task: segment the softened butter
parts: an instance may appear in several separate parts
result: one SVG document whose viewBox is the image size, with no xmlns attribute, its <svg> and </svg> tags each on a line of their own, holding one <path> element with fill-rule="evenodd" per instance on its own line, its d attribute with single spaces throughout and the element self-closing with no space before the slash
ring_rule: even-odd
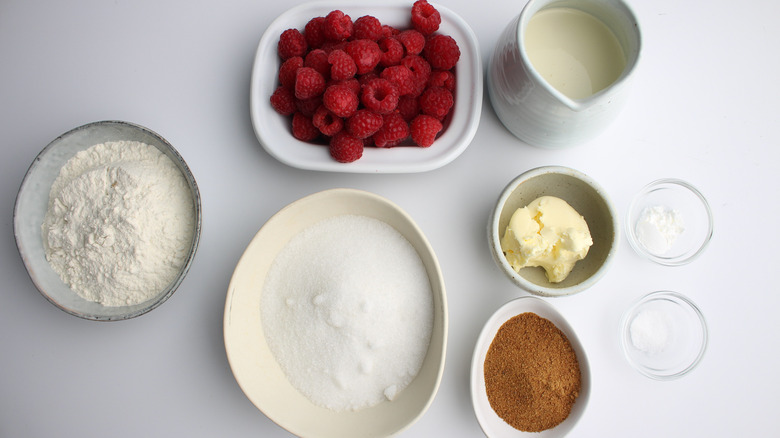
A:
<svg viewBox="0 0 780 438">
<path fill-rule="evenodd" d="M 551 196 L 544 196 L 534 200 L 528 206 L 515 210 L 501 240 L 501 246 L 508 262 L 515 271 L 528 267 L 543 267 L 549 281 L 555 283 L 563 281 L 573 269 L 577 261 L 585 258 L 593 242 L 588 226 L 584 218 L 564 200 Z"/>
</svg>

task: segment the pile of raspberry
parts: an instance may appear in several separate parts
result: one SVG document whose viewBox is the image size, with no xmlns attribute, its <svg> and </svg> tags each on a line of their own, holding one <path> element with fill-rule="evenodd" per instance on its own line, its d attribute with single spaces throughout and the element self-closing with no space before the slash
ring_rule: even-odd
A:
<svg viewBox="0 0 780 438">
<path fill-rule="evenodd" d="M 425 0 L 417 0 L 411 8 L 411 27 L 402 30 L 382 23 L 375 17 L 368 15 L 353 19 L 339 10 L 333 10 L 325 16 L 312 18 L 302 30 L 288 29 L 281 34 L 278 44 L 278 54 L 282 62 L 278 73 L 279 85 L 270 98 L 271 105 L 279 113 L 292 118 L 292 134 L 299 140 L 315 143 L 327 142 L 331 157 L 340 162 L 353 162 L 361 157 L 365 147 L 385 148 L 412 143 L 421 147 L 429 147 L 443 128 L 443 122 L 453 107 L 455 84 L 454 68 L 460 56 L 459 46 L 452 37 L 437 32 L 441 21 L 440 13 Z"/>
</svg>

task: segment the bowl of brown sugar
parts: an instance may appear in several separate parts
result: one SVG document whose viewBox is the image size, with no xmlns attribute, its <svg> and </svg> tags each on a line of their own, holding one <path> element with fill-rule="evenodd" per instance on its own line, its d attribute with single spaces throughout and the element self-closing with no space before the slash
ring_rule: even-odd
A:
<svg viewBox="0 0 780 438">
<path fill-rule="evenodd" d="M 506 303 L 489 318 L 479 336 L 472 359 L 470 386 L 475 415 L 484 433 L 491 437 L 563 437 L 572 430 L 584 413 L 590 394 L 590 372 L 586 354 L 574 331 L 565 319 L 552 305 L 537 297 L 525 296 Z"/>
</svg>

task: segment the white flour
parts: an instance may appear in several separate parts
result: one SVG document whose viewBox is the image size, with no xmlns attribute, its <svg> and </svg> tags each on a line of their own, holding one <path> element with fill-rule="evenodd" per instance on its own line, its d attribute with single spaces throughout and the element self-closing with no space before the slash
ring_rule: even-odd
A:
<svg viewBox="0 0 780 438">
<path fill-rule="evenodd" d="M 665 206 L 658 205 L 643 209 L 637 222 L 635 230 L 637 237 L 640 242 L 647 250 L 656 255 L 663 255 L 670 251 L 678 237 L 685 231 L 685 227 L 682 215 L 678 211 Z"/>
<path fill-rule="evenodd" d="M 62 168 L 50 191 L 49 205 L 42 227 L 45 254 L 52 267 L 73 290 L 85 299 L 108 306 L 121 306 L 141 303 L 158 295 L 177 275 L 187 255 L 194 229 L 193 200 L 183 175 L 173 162 L 155 147 L 139 142 L 111 142 L 96 145 L 75 155 Z"/>
</svg>

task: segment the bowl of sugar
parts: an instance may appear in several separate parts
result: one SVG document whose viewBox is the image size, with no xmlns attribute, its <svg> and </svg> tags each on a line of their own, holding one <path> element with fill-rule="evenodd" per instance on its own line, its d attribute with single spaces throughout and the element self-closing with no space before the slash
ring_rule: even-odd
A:
<svg viewBox="0 0 780 438">
<path fill-rule="evenodd" d="M 18 250 L 33 283 L 46 299 L 65 312 L 88 320 L 113 321 L 129 319 L 149 312 L 169 299 L 186 276 L 197 250 L 201 228 L 200 194 L 192 173 L 176 149 L 160 135 L 144 127 L 123 121 L 101 121 L 80 126 L 57 137 L 40 152 L 29 168 L 19 189 L 14 210 L 14 231 Z"/>
<path fill-rule="evenodd" d="M 321 191 L 293 202 L 271 217 L 252 239 L 240 259 L 229 284 L 224 315 L 224 337 L 227 356 L 236 381 L 250 401 L 269 418 L 293 434 L 306 437 L 383 437 L 400 433 L 420 418 L 432 403 L 440 383 L 444 365 L 447 336 L 447 308 L 444 282 L 436 255 L 421 230 L 405 212 L 391 201 L 369 192 L 345 188 Z"/>
<path fill-rule="evenodd" d="M 640 255 L 656 263 L 667 266 L 680 266 L 691 262 L 702 254 L 712 238 L 714 221 L 708 201 L 696 187 L 685 181 L 673 178 L 655 180 L 646 186 L 636 195 L 628 209 L 626 224 L 626 232 L 630 245 Z"/>
</svg>

